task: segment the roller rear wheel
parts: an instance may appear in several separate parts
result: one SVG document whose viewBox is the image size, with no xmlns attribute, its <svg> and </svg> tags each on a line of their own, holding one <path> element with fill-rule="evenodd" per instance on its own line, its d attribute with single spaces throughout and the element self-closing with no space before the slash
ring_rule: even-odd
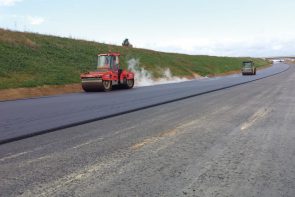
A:
<svg viewBox="0 0 295 197">
<path fill-rule="evenodd" d="M 126 85 L 127 88 L 129 89 L 133 88 L 134 84 L 134 79 L 128 79 Z"/>
</svg>

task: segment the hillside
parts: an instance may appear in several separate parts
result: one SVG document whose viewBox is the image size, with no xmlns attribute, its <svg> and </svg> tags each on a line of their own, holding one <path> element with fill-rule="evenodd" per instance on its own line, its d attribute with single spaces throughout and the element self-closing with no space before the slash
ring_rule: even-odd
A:
<svg viewBox="0 0 295 197">
<path fill-rule="evenodd" d="M 110 51 L 122 53 L 121 64 L 124 68 L 128 67 L 127 62 L 131 59 L 138 59 L 141 67 L 151 72 L 155 78 L 160 77 L 163 70 L 169 68 L 174 76 L 187 77 L 192 76 L 197 73 L 202 76 L 213 75 L 240 69 L 241 62 L 252 58 L 211 57 L 213 56 L 196 56 L 170 53 L 166 53 L 149 50 L 133 48 L 126 48 L 119 46 L 108 45 L 94 42 L 51 36 L 29 33 L 16 32 L 0 29 L 0 89 L 16 88 L 23 87 L 34 87 L 46 85 L 58 85 L 78 83 L 80 82 L 79 76 L 81 72 L 95 70 L 96 64 L 96 54 Z M 263 66 L 269 63 L 261 59 L 253 59 L 257 66 Z"/>
</svg>

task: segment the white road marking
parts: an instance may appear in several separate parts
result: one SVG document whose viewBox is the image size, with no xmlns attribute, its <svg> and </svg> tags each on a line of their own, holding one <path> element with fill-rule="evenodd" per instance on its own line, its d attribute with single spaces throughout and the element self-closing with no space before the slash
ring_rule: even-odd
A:
<svg viewBox="0 0 295 197">
<path fill-rule="evenodd" d="M 29 151 L 27 152 L 23 152 L 8 156 L 1 158 L 0 161 L 2 162 L 8 159 L 11 159 L 16 158 L 20 156 L 24 155 L 30 152 L 31 152 L 33 151 Z"/>
</svg>

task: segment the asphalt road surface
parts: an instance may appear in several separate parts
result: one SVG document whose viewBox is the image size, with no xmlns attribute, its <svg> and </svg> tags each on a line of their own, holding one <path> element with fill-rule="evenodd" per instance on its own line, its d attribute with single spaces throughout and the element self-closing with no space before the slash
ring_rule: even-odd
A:
<svg viewBox="0 0 295 197">
<path fill-rule="evenodd" d="M 288 71 L 274 76 L 242 85 L 126 114 L 25 139 L 1 145 L 0 150 L 0 196 L 6 196 L 185 196 L 236 196 L 295 197 L 295 191 L 295 85 L 295 67 L 291 66 Z"/>
<path fill-rule="evenodd" d="M 130 90 L 115 91 L 108 93 L 101 92 L 97 93 L 87 93 L 71 94 L 52 97 L 48 97 L 15 101 L 4 102 L 0 102 L 0 144 L 32 136 L 33 135 L 57 130 L 71 126 L 75 126 L 85 122 L 89 122 L 107 117 L 124 113 L 172 101 L 186 97 L 235 85 L 258 79 L 281 72 L 287 69 L 289 65 L 283 64 L 275 64 L 274 66 L 257 72 L 257 76 L 247 76 L 235 75 L 219 78 L 198 80 L 174 84 L 159 85 L 150 87 L 138 88 Z"/>
</svg>

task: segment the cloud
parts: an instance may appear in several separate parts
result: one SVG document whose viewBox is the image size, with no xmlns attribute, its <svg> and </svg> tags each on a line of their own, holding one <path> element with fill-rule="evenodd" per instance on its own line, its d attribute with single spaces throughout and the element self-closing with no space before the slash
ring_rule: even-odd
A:
<svg viewBox="0 0 295 197">
<path fill-rule="evenodd" d="M 45 19 L 41 17 L 38 17 L 28 16 L 26 17 L 30 24 L 33 25 L 40 25 L 45 22 Z"/>
<path fill-rule="evenodd" d="M 0 0 L 0 6 L 12 6 L 19 2 L 24 1 L 22 0 Z"/>
<path fill-rule="evenodd" d="M 176 39 L 162 40 L 158 42 L 153 41 L 139 44 L 139 47 L 144 48 L 148 48 L 161 51 L 183 53 L 195 55 L 203 55 L 226 56 L 252 56 L 257 57 L 280 56 L 295 56 L 295 36 L 291 37 L 277 37 L 269 38 L 255 37 L 251 39 L 244 39 L 222 38 L 218 39 L 200 38 L 181 39 L 181 38 Z"/>
</svg>

